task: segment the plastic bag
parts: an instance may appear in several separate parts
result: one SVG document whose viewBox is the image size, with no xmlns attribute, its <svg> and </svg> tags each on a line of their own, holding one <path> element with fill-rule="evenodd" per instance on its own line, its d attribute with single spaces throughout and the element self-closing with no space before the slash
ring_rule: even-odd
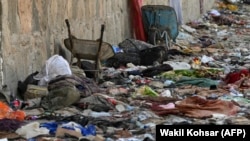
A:
<svg viewBox="0 0 250 141">
<path fill-rule="evenodd" d="M 60 75 L 72 75 L 72 72 L 68 62 L 63 57 L 58 55 L 55 55 L 51 57 L 46 61 L 46 63 L 43 67 L 41 72 L 35 76 L 34 75 L 34 79 L 39 80 L 38 86 L 39 85 L 44 86 L 52 79 Z"/>
</svg>

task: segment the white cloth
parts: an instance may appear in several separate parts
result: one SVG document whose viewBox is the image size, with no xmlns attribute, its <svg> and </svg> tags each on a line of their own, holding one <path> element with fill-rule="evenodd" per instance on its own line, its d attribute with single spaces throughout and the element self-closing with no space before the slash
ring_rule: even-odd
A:
<svg viewBox="0 0 250 141">
<path fill-rule="evenodd" d="M 16 133 L 26 139 L 28 139 L 36 137 L 40 135 L 49 135 L 49 131 L 48 129 L 44 127 L 40 127 L 40 123 L 38 122 L 30 122 L 32 123 L 28 123 L 28 124 L 21 127 L 16 130 L 15 133 Z"/>
<path fill-rule="evenodd" d="M 182 1 L 180 0 L 169 0 L 169 6 L 174 8 L 175 10 L 178 22 L 179 25 L 182 25 L 183 24 L 183 20 L 182 7 L 182 3 L 181 5 Z"/>
</svg>

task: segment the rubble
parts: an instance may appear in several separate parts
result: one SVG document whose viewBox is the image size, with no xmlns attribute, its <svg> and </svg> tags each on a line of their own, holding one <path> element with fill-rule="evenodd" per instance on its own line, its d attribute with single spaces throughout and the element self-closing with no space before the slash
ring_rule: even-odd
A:
<svg viewBox="0 0 250 141">
<path fill-rule="evenodd" d="M 1 128 L 0 137 L 8 139 L 29 140 L 35 139 L 42 140 L 66 140 L 115 141 L 136 140 L 140 141 L 155 140 L 155 126 L 159 124 L 169 125 L 212 124 L 220 125 L 233 124 L 250 125 L 250 95 L 249 52 L 250 32 L 249 27 L 250 23 L 249 16 L 250 8 L 248 4 L 235 1 L 228 1 L 229 3 L 218 1 L 214 8 L 197 21 L 191 21 L 185 25 L 180 26 L 180 31 L 176 41 L 172 46 L 170 50 L 162 52 L 162 48 L 143 42 L 132 39 L 127 39 L 115 46 L 118 51 L 114 57 L 103 62 L 103 79 L 98 83 L 91 79 L 93 75 L 83 72 L 86 68 L 91 70 L 91 63 L 82 62 L 82 68 L 68 65 L 63 58 L 56 55 L 48 60 L 58 57 L 63 61 L 58 60 L 59 68 L 47 61 L 47 67 L 52 66 L 52 68 L 44 68 L 41 73 L 35 72 L 28 76 L 26 80 L 18 83 L 21 97 L 17 104 L 18 98 L 6 97 L 6 90 L 1 92 L 1 101 L 9 104 L 0 103 L 0 125 L 10 122 L 8 129 Z M 38 81 L 32 79 L 33 75 Z M 138 54 L 134 56 L 129 53 Z M 152 50 L 154 53 L 149 56 Z"/>
</svg>

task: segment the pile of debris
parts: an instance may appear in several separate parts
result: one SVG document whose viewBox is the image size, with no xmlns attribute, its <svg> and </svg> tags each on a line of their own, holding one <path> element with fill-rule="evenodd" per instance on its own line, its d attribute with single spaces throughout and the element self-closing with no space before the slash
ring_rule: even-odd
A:
<svg viewBox="0 0 250 141">
<path fill-rule="evenodd" d="M 218 125 L 233 124 L 250 124 L 250 56 L 249 52 L 250 25 L 249 16 L 250 8 L 247 1 L 241 2 L 227 2 L 218 1 L 215 7 L 198 20 L 180 26 L 178 37 L 169 50 L 165 50 L 164 46 L 155 46 L 145 42 L 133 39 L 127 39 L 117 45 L 113 46 L 116 55 L 103 61 L 102 76 L 101 82 L 94 82 L 92 73 L 84 70 L 92 69 L 94 65 L 83 60 L 80 67 L 72 66 L 61 56 L 55 55 L 48 59 L 41 71 L 30 74 L 27 79 L 18 83 L 18 89 L 21 98 L 11 97 L 7 88 L 1 90 L 0 115 L 0 138 L 24 140 L 89 140 L 102 141 L 107 140 L 111 141 L 116 140 L 120 141 L 129 140 L 143 141 L 155 140 L 155 126 L 161 124 L 167 125 L 186 124 L 214 124 Z"/>
</svg>

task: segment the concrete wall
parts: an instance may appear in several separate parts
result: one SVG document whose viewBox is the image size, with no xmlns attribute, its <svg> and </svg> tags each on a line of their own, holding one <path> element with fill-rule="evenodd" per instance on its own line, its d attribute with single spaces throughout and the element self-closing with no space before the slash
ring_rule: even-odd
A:
<svg viewBox="0 0 250 141">
<path fill-rule="evenodd" d="M 185 23 L 194 20 L 199 19 L 197 18 L 201 17 L 202 13 L 200 13 L 203 11 L 203 13 L 211 9 L 212 5 L 213 7 L 214 5 L 215 0 L 181 0 L 182 4 L 183 22 Z M 159 5 L 163 4 L 167 5 L 169 4 L 169 0 L 144 0 L 143 3 L 143 5 L 151 4 L 155 5 Z M 201 8 L 203 8 L 203 10 L 201 11 Z"/>
<path fill-rule="evenodd" d="M 104 41 L 108 42 L 112 44 L 116 44 L 132 36 L 129 13 L 129 0 L 0 0 L 1 4 L 0 24 L 1 28 L 0 41 L 1 39 L 0 50 L 1 54 L 0 65 L 0 73 L 1 85 L 7 84 L 8 87 L 15 93 L 18 80 L 23 80 L 30 74 L 36 71 L 40 71 L 46 60 L 55 53 L 58 47 L 64 48 L 62 40 L 68 37 L 68 34 L 65 19 L 69 19 L 72 33 L 78 38 L 96 40 L 100 35 L 101 24 L 105 23 Z M 200 16 L 198 6 L 199 8 L 199 0 L 183 0 L 183 11 L 185 21 L 196 19 Z M 168 1 L 164 0 L 144 0 L 144 4 L 168 4 Z M 204 0 L 212 5 L 214 0 Z M 206 5 L 210 9 L 210 5 Z"/>
<path fill-rule="evenodd" d="M 206 12 L 211 9 L 212 5 L 213 7 L 214 5 L 215 0 L 203 0 L 203 5 L 200 5 L 200 0 L 182 0 L 183 17 L 184 22 L 188 22 L 194 20 L 195 20 L 200 17 L 201 17 L 202 11 L 204 12 L 202 13 Z M 200 7 L 201 9 L 203 6 L 203 10 L 201 11 Z"/>
</svg>

